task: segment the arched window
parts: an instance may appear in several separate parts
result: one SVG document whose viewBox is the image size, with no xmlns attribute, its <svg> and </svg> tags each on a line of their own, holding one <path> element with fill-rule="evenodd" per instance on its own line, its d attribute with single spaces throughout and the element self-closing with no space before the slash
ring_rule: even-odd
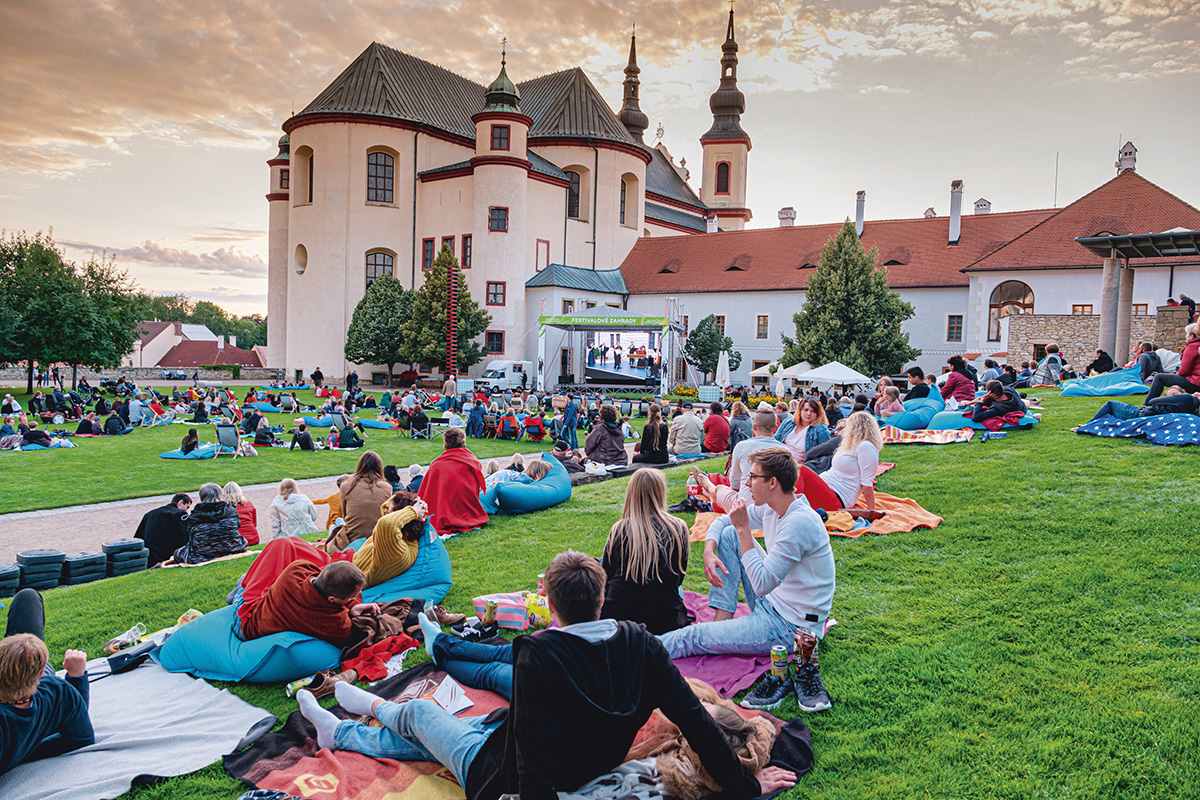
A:
<svg viewBox="0 0 1200 800">
<path fill-rule="evenodd" d="M 303 274 L 307 268 L 308 258 L 307 248 L 302 244 L 297 244 L 295 251 L 295 270 L 297 274 Z"/>
<path fill-rule="evenodd" d="M 628 185 L 626 181 L 622 179 L 620 187 L 619 220 L 621 225 L 626 225 L 626 215 L 627 189 Z"/>
<path fill-rule="evenodd" d="M 366 258 L 366 287 L 369 288 L 376 278 L 386 275 L 393 275 L 394 256 L 388 252 L 376 251 L 367 253 Z"/>
<path fill-rule="evenodd" d="M 367 202 L 393 203 L 394 195 L 393 189 L 394 183 L 394 157 L 386 152 L 370 152 L 367 158 Z"/>
<path fill-rule="evenodd" d="M 991 295 L 989 309 L 989 341 L 1000 341 L 1001 335 L 1000 319 L 1015 314 L 1032 314 L 1034 307 L 1034 294 L 1030 287 L 1021 281 L 1006 281 L 996 286 Z"/>
<path fill-rule="evenodd" d="M 719 162 L 716 167 L 716 172 L 715 193 L 720 194 L 728 194 L 730 190 L 729 186 L 730 180 L 730 166 L 729 162 Z"/>
<path fill-rule="evenodd" d="M 580 201 L 581 177 L 579 173 L 568 169 L 565 173 L 569 181 L 569 185 L 567 193 L 567 214 L 568 218 L 576 219 L 580 218 Z"/>
</svg>

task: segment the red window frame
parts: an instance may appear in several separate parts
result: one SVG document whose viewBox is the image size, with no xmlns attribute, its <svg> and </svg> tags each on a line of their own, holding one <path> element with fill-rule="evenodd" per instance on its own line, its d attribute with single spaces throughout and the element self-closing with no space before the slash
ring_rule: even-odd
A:
<svg viewBox="0 0 1200 800">
<path fill-rule="evenodd" d="M 471 234 L 463 234 L 461 238 L 462 244 L 462 256 L 460 264 L 461 268 L 466 269 L 471 268 L 472 250 L 473 238 Z"/>
<path fill-rule="evenodd" d="M 714 194 L 721 195 L 726 195 L 730 194 L 731 173 L 731 162 L 727 161 L 720 161 L 716 164 L 714 180 Z M 725 187 L 723 191 L 721 188 L 721 168 L 723 164 L 726 168 L 725 177 Z"/>
<path fill-rule="evenodd" d="M 489 331 L 485 331 L 485 350 L 488 355 L 494 355 L 503 354 L 505 351 L 505 331 L 487 330 Z M 489 338 L 494 335 L 498 335 L 500 338 L 500 350 L 492 350 L 488 348 Z"/>
<path fill-rule="evenodd" d="M 506 281 L 487 281 L 485 289 L 485 304 L 489 306 L 506 306 Z M 492 302 L 492 287 L 500 286 L 500 302 Z"/>
<path fill-rule="evenodd" d="M 435 239 L 431 237 L 422 239 L 422 269 L 425 270 L 431 269 L 433 261 L 435 257 L 434 245 Z"/>
<path fill-rule="evenodd" d="M 443 236 L 441 239 L 441 244 L 443 247 L 448 243 L 450 248 L 451 254 L 454 255 L 455 253 L 455 236 L 451 235 L 452 236 Z"/>
<path fill-rule="evenodd" d="M 509 151 L 511 142 L 511 126 L 493 124 L 490 129 L 491 143 L 491 150 Z M 503 130 L 504 146 L 497 146 L 497 133 Z"/>
<path fill-rule="evenodd" d="M 507 233 L 509 229 L 509 207 L 502 207 L 494 206 L 489 208 L 489 213 L 488 228 L 489 232 L 500 232 Z M 504 215 L 503 220 L 504 227 L 500 228 L 494 227 L 495 218 L 493 213 L 497 211 L 502 211 Z"/>
</svg>

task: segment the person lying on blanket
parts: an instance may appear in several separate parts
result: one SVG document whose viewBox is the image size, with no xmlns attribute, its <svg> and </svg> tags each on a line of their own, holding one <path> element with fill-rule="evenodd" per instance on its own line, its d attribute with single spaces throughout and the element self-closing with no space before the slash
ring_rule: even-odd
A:
<svg viewBox="0 0 1200 800">
<path fill-rule="evenodd" d="M 379 604 L 362 604 L 362 590 L 366 585 L 366 575 L 352 563 L 336 561 L 322 568 L 306 560 L 296 560 L 286 566 L 259 597 L 244 601 L 238 610 L 235 630 L 242 639 L 247 641 L 282 632 L 296 632 L 328 642 L 339 647 L 349 644 L 353 636 L 351 617 L 379 613 Z"/>
<path fill-rule="evenodd" d="M 1025 406 L 1018 393 L 1012 388 L 1003 384 L 998 380 L 989 380 L 985 386 L 985 392 L 971 409 L 971 421 L 979 422 L 1013 413 L 1024 414 Z"/>
<path fill-rule="evenodd" d="M 1200 415 L 1200 392 L 1188 393 L 1177 386 L 1171 386 L 1162 397 L 1148 400 L 1144 407 L 1113 400 L 1107 401 L 1088 422 L 1092 422 L 1104 416 L 1112 416 L 1120 420 L 1128 420 L 1159 415 L 1180 413 Z M 1080 425 L 1071 429 L 1078 432 Z"/>
<path fill-rule="evenodd" d="M 796 497 L 798 467 L 790 451 L 783 446 L 751 452 L 746 478 L 752 494 L 751 504 L 738 497 L 731 487 L 715 486 L 701 473 L 697 475 L 702 485 L 729 514 L 718 519 L 708 530 L 703 559 L 705 576 L 712 586 L 707 603 L 715 611 L 714 622 L 696 624 L 663 634 L 661 641 L 672 658 L 714 653 L 766 655 L 776 644 L 795 649 L 799 660 L 795 688 L 800 709 L 812 712 L 832 707 L 818 670 L 817 645 L 823 636 L 835 589 L 835 563 L 824 524 L 805 497 Z M 741 703 L 750 708 L 774 708 L 793 690 L 789 680 L 768 674 Z M 735 620 L 739 583 L 752 613 Z M 766 551 L 753 540 L 752 529 L 764 530 Z M 860 412 L 850 418 L 864 416 L 874 421 L 868 412 Z"/>
<path fill-rule="evenodd" d="M 621 764 L 636 736 L 657 706 L 676 725 L 707 771 L 731 800 L 764 794 L 795 785 L 795 774 L 770 766 L 753 776 L 744 766 L 659 642 L 638 624 L 598 619 L 604 594 L 605 574 L 594 557 L 571 550 L 556 555 L 546 570 L 545 583 L 551 614 L 560 627 L 532 636 L 518 637 L 513 646 L 511 711 L 501 722 L 479 717 L 458 719 L 428 699 L 392 703 L 343 681 L 334 688 L 339 702 L 349 713 L 375 717 L 383 728 L 340 719 L 319 706 L 312 693 L 302 689 L 297 695 L 302 714 L 315 726 L 319 747 L 357 751 L 374 757 L 441 762 L 456 777 L 470 800 L 497 800 L 502 794 L 519 793 L 524 800 L 554 800 L 556 791 L 572 791 Z M 629 668 L 613 672 L 610 664 L 627 664 Z"/>
<path fill-rule="evenodd" d="M 49 652 L 43 640 L 45 619 L 42 597 L 35 590 L 26 588 L 16 594 L 9 609 L 5 637 L 0 643 L 0 776 L 22 763 L 60 755 L 94 743 L 94 734 L 88 713 L 89 685 L 86 669 L 87 657 L 83 651 L 67 649 L 62 663 L 67 672 L 66 680 L 58 678 L 49 663 Z"/>
</svg>

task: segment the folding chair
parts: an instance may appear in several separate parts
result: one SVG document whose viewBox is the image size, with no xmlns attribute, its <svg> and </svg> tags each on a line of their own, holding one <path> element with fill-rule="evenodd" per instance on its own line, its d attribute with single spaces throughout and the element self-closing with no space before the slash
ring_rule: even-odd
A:
<svg viewBox="0 0 1200 800">
<path fill-rule="evenodd" d="M 431 439 L 432 431 L 432 422 L 426 422 L 423 427 L 416 424 L 411 425 L 409 431 L 409 439 Z"/>
<path fill-rule="evenodd" d="M 522 431 L 520 424 L 514 414 L 510 413 L 500 419 L 500 425 L 498 434 L 498 438 L 503 439 L 513 439 L 519 442 Z"/>
<path fill-rule="evenodd" d="M 642 401 L 639 406 L 639 411 L 638 415 L 642 417 L 648 417 L 650 402 Z"/>
<path fill-rule="evenodd" d="M 541 416 L 529 416 L 525 418 L 524 431 L 531 441 L 539 442 L 543 440 L 547 433 L 544 420 Z"/>
<path fill-rule="evenodd" d="M 333 426 L 339 434 L 346 426 L 346 420 L 343 414 L 335 413 L 331 415 Z"/>
<path fill-rule="evenodd" d="M 628 417 L 632 415 L 632 401 L 627 399 L 620 401 L 620 410 L 619 412 L 621 416 Z"/>
<path fill-rule="evenodd" d="M 236 458 L 239 454 L 240 440 L 237 426 L 230 423 L 217 423 L 215 427 L 218 443 L 217 452 L 217 456 L 229 454 Z"/>
<path fill-rule="evenodd" d="M 489 414 L 484 416 L 484 429 L 482 438 L 495 438 L 498 430 L 497 421 L 495 415 Z"/>
</svg>

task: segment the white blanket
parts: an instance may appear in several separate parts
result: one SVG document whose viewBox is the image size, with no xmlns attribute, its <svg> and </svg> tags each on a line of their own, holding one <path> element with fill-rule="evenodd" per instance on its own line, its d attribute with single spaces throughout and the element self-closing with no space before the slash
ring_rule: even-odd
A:
<svg viewBox="0 0 1200 800">
<path fill-rule="evenodd" d="M 7 800 L 109 800 L 127 792 L 139 776 L 172 777 L 196 771 L 255 740 L 272 727 L 277 718 L 264 710 L 252 706 L 228 692 L 182 674 L 171 674 L 150 660 L 132 672 L 97 679 L 90 686 L 90 715 L 96 736 L 94 745 L 61 756 L 20 765 L 0 778 L 0 798 Z"/>
</svg>

